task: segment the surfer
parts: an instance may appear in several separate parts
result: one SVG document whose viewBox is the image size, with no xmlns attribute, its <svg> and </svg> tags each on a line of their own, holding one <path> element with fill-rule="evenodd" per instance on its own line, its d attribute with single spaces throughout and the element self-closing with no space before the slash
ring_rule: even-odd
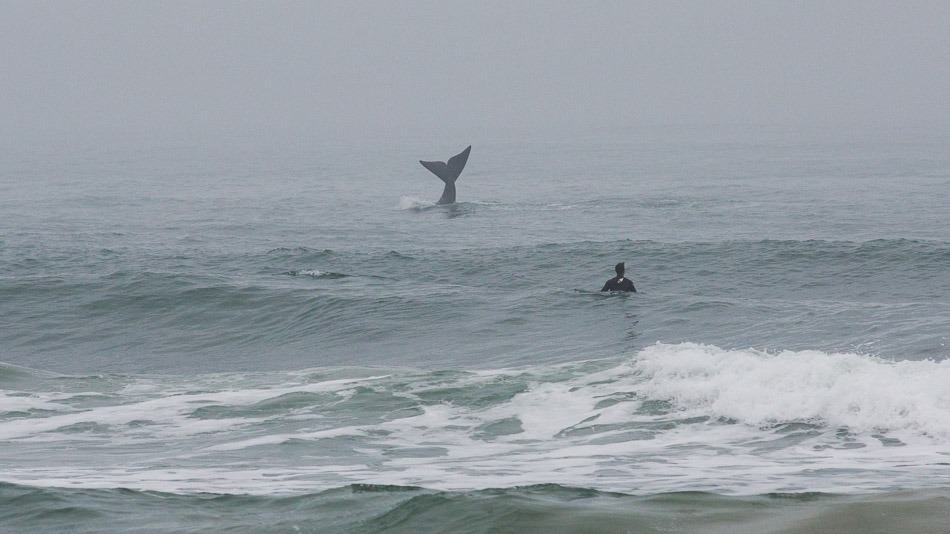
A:
<svg viewBox="0 0 950 534">
<path fill-rule="evenodd" d="M 632 281 L 624 277 L 625 267 L 624 262 L 616 264 L 615 269 L 617 276 L 607 281 L 601 290 L 602 292 L 609 291 L 636 292 L 636 289 Z"/>
</svg>

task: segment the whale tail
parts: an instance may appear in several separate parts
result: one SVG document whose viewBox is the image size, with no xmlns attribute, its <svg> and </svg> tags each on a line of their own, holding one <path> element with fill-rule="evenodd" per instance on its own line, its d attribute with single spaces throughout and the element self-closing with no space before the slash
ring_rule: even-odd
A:
<svg viewBox="0 0 950 534">
<path fill-rule="evenodd" d="M 465 150 L 449 159 L 448 162 L 434 161 L 424 161 L 420 160 L 420 164 L 441 179 L 445 184 L 445 188 L 438 204 L 446 204 L 455 202 L 455 183 L 459 177 L 467 162 L 468 157 L 472 146 L 468 146 Z"/>
</svg>

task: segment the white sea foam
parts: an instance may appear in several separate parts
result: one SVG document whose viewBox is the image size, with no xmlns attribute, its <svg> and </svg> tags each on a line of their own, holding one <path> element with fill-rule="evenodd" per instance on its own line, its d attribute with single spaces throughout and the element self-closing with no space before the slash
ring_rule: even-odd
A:
<svg viewBox="0 0 950 534">
<path fill-rule="evenodd" d="M 86 409 L 70 404 L 68 413 L 0 421 L 0 436 L 9 447 L 31 449 L 0 476 L 0 480 L 40 485 L 266 493 L 309 491 L 351 483 L 401 484 L 460 490 L 544 483 L 554 483 L 640 493 L 696 489 L 747 494 L 774 491 L 866 491 L 880 488 L 923 487 L 950 484 L 950 363 L 926 361 L 891 362 L 868 356 L 810 351 L 769 353 L 685 343 L 654 345 L 627 359 L 512 370 L 502 369 L 444 374 L 405 371 L 379 376 L 328 379 L 349 371 L 304 371 L 266 375 L 211 375 L 175 382 L 175 388 L 153 388 L 145 378 L 119 391 L 112 404 L 98 398 Z M 36 451 L 48 445 L 54 449 L 69 444 L 74 453 L 51 468 Z M 219 416 L 195 417 L 194 410 L 205 405 L 223 408 Z M 98 423 L 91 432 L 63 429 L 81 423 Z M 264 411 L 225 410 L 248 406 L 267 400 Z M 67 397 L 53 393 L 28 402 L 56 402 Z M 282 408 L 282 395 L 329 392 L 329 396 L 292 396 Z"/>
<path fill-rule="evenodd" d="M 950 439 L 950 361 L 888 361 L 868 356 L 852 354 L 833 354 L 817 351 L 785 351 L 773 354 L 752 350 L 725 350 L 714 347 L 687 343 L 678 345 L 655 345 L 642 351 L 632 365 L 646 380 L 637 386 L 640 394 L 654 399 L 667 399 L 690 413 L 730 418 L 751 425 L 772 425 L 785 422 L 811 422 L 846 428 L 856 432 L 906 430 Z"/>
<path fill-rule="evenodd" d="M 339 392 L 356 384 L 381 377 L 330 380 L 321 382 L 289 385 L 281 387 L 260 387 L 248 389 L 224 390 L 196 393 L 172 393 L 160 397 L 95 407 L 70 413 L 53 415 L 46 417 L 24 418 L 0 422 L 0 439 L 19 439 L 33 437 L 81 423 L 91 423 L 103 425 L 125 425 L 138 421 L 148 421 L 152 424 L 160 426 L 163 438 L 185 436 L 216 431 L 221 431 L 256 422 L 261 419 L 245 418 L 197 419 L 189 416 L 199 407 L 209 405 L 243 406 L 293 393 Z M 36 407 L 41 402 L 32 401 Z M 38 436 L 45 440 L 49 436 Z"/>
<path fill-rule="evenodd" d="M 31 410 L 47 410 L 56 411 L 68 409 L 68 406 L 59 403 L 53 402 L 50 396 L 43 396 L 32 394 L 18 393 L 14 392 L 13 394 L 4 394 L 0 395 L 0 414 L 14 412 L 21 412 Z"/>
</svg>

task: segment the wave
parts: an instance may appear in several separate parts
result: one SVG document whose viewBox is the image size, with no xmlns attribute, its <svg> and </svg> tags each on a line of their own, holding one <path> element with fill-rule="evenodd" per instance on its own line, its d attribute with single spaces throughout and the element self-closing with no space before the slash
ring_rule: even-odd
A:
<svg viewBox="0 0 950 534">
<path fill-rule="evenodd" d="M 319 279 L 339 279 L 348 277 L 349 275 L 341 273 L 331 272 L 325 272 L 317 270 L 308 270 L 292 270 L 285 273 L 290 276 L 304 276 Z"/>
<path fill-rule="evenodd" d="M 755 350 L 724 350 L 716 347 L 688 343 L 676 345 L 657 345 L 644 349 L 632 365 L 635 371 L 646 380 L 638 386 L 639 393 L 653 399 L 667 400 L 686 414 L 724 418 L 751 425 L 770 427 L 783 424 L 802 423 L 845 428 L 853 432 L 907 431 L 950 441 L 950 391 L 946 386 L 950 381 L 950 361 L 890 361 L 865 355 L 849 354 L 830 354 L 819 351 L 784 351 L 772 354 Z"/>
<path fill-rule="evenodd" d="M 950 441 L 950 393 L 945 386 L 950 380 L 950 360 L 891 361 L 868 355 L 806 351 L 729 350 L 696 343 L 665 344 L 657 343 L 605 370 L 578 376 L 566 382 L 542 380 L 546 373 L 557 372 L 572 375 L 587 364 L 566 364 L 550 367 L 474 371 L 434 372 L 460 388 L 486 389 L 516 377 L 508 394 L 491 400 L 512 402 L 503 413 L 494 408 L 490 413 L 528 420 L 541 414 L 530 413 L 546 399 L 563 395 L 562 404 L 596 417 L 588 420 L 599 425 L 627 420 L 647 404 L 655 413 L 727 421 L 765 429 L 796 423 L 846 429 L 853 432 L 906 432 Z M 394 387 L 388 374 L 300 384 L 203 394 L 194 398 L 180 395 L 165 398 L 174 405 L 214 402 L 224 399 L 229 403 L 245 404 L 280 398 L 285 394 L 345 389 L 368 380 L 380 387 Z M 12 387 L 19 380 L 31 385 L 39 380 L 105 380 L 104 375 L 77 377 L 0 363 L 0 377 Z M 543 426 L 536 429 L 522 422 L 520 432 L 547 438 L 574 427 L 552 418 L 536 421 Z M 418 388 L 427 383 L 427 373 L 396 371 L 401 388 Z M 291 377 L 356 372 L 357 368 L 294 370 Z M 217 384 L 223 375 L 206 375 L 209 382 L 184 380 L 178 389 Z M 50 405 L 40 394 L 18 395 L 21 404 Z M 614 408 L 622 400 L 617 391 L 631 391 L 625 411 Z M 470 410 L 461 399 L 443 398 L 458 410 Z M 138 418 L 136 404 L 123 404 L 119 407 Z M 608 365 L 610 359 L 593 361 L 589 365 Z M 12 406 L 8 395 L 0 413 Z M 43 419 L 44 427 L 56 428 L 50 419 Z M 108 375 L 107 380 L 121 379 L 121 375 Z M 17 432 L 30 432 L 26 423 Z M 279 380 L 282 373 L 265 374 Z M 566 414 L 567 422 L 580 415 Z M 366 368 L 366 373 L 377 372 L 377 368 Z M 178 378 L 168 377 L 161 380 L 173 382 Z M 449 420 L 462 413 L 447 414 Z"/>
<path fill-rule="evenodd" d="M 307 247 L 278 247 L 267 251 L 263 254 L 263 258 L 257 258 L 258 260 L 262 259 L 267 262 L 292 260 L 297 261 L 319 261 L 331 258 L 340 253 L 331 249 L 315 249 Z"/>
<path fill-rule="evenodd" d="M 218 370 L 254 368 L 264 352 L 275 368 L 340 363 L 412 365 L 433 360 L 438 365 L 491 366 L 603 356 L 640 348 L 657 340 L 699 340 L 723 346 L 814 348 L 829 351 L 873 350 L 886 358 L 945 358 L 945 326 L 948 316 L 950 243 L 898 239 L 861 242 L 793 241 L 755 241 L 672 243 L 629 241 L 554 243 L 485 249 L 405 250 L 334 250 L 291 246 L 232 254 L 99 259 L 51 258 L 22 269 L 14 262 L 0 266 L 15 271 L 13 277 L 0 273 L 0 314 L 8 321 L 0 336 L 12 363 L 38 362 L 71 371 L 101 365 L 105 354 L 119 371 L 191 369 L 190 359 Z M 597 292 L 617 258 L 626 260 L 630 275 L 644 293 L 626 300 L 624 311 L 575 288 Z M 597 336 L 595 330 L 604 327 L 617 335 Z M 444 344 L 445 332 L 453 332 L 455 343 Z M 626 313 L 644 315 L 625 322 Z"/>
<path fill-rule="evenodd" d="M 862 492 L 890 488 L 946 487 L 950 482 L 945 446 L 950 442 L 950 396 L 944 386 L 950 378 L 950 361 L 887 361 L 868 356 L 807 351 L 769 353 L 686 343 L 651 346 L 630 357 L 524 368 L 435 372 L 405 369 L 324 368 L 290 372 L 229 373 L 183 377 L 63 377 L 40 382 L 31 376 L 4 384 L 0 416 L 0 436 L 11 450 L 29 449 L 35 461 L 17 461 L 0 476 L 1 481 L 38 486 L 121 487 L 155 491 L 271 494 L 358 483 L 424 487 L 451 492 L 537 484 L 563 484 L 606 491 L 653 493 L 701 489 L 749 495 L 773 492 Z M 67 446 L 76 452 L 52 469 L 42 459 Z"/>
<path fill-rule="evenodd" d="M 550 484 L 463 492 L 444 492 L 411 487 L 354 484 L 320 492 L 288 496 L 254 496 L 219 494 L 185 495 L 117 489 L 91 490 L 36 488 L 0 483 L 0 515 L 7 527 L 22 530 L 85 532 L 126 532 L 146 528 L 149 532 L 258 531 L 305 531 L 362 533 L 391 532 L 422 532 L 483 533 L 505 531 L 547 531 L 588 533 L 630 531 L 649 533 L 763 531 L 814 533 L 865 531 L 870 522 L 881 532 L 938 532 L 947 524 L 948 491 L 894 492 L 870 496 L 845 496 L 815 493 L 771 494 L 749 497 L 731 497 L 701 492 L 680 492 L 641 496 Z"/>
</svg>

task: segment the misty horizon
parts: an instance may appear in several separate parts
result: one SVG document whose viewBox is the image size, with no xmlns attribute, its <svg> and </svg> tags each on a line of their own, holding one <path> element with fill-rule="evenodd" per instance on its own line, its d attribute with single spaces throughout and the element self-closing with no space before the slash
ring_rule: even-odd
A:
<svg viewBox="0 0 950 534">
<path fill-rule="evenodd" d="M 220 138 L 279 143 L 301 140 L 459 139 L 458 144 L 516 137 L 536 138 L 605 135 L 627 130 L 643 132 L 659 126 L 772 125 L 814 130 L 909 129 L 946 132 L 950 74 L 945 65 L 950 44 L 950 5 L 939 3 L 727 4 L 606 2 L 593 5 L 552 4 L 338 3 L 52 3 L 4 2 L 0 19 L 0 44 L 5 51 L 0 82 L 0 122 L 7 148 L 89 142 L 121 145 L 178 142 L 204 144 Z"/>
</svg>

